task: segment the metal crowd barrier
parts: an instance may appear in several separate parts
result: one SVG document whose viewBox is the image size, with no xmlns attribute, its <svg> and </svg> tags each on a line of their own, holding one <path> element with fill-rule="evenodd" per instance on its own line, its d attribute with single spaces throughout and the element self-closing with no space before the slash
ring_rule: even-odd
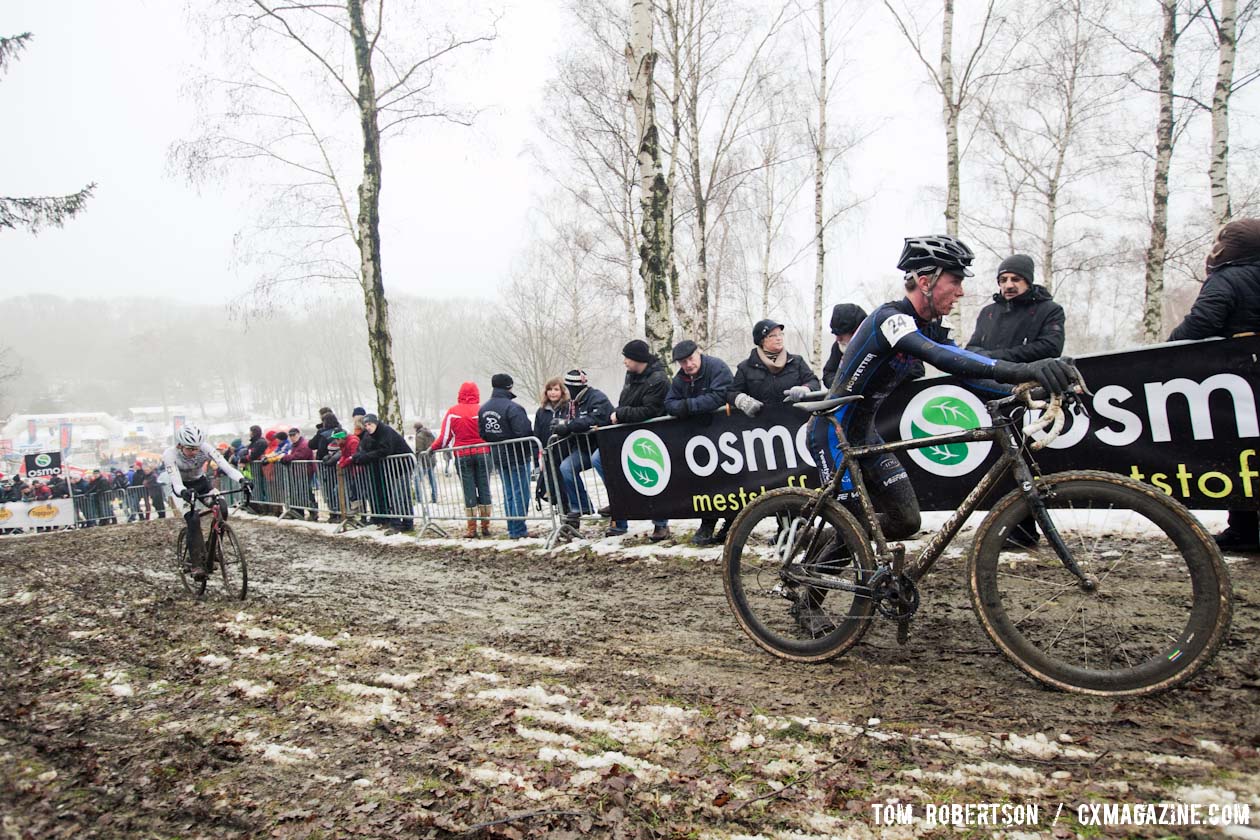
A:
<svg viewBox="0 0 1260 840">
<path fill-rule="evenodd" d="M 582 519 L 599 520 L 598 511 L 610 503 L 602 476 L 596 467 L 599 451 L 595 433 L 588 432 L 560 437 L 552 434 L 544 451 L 544 475 L 549 476 L 547 491 L 560 519 L 561 526 L 558 536 L 577 536 L 580 532 L 580 523 Z"/>
<path fill-rule="evenodd" d="M 421 537 L 428 533 L 449 537 L 450 533 L 440 522 L 475 523 L 478 528 L 492 521 L 504 521 L 519 536 L 527 535 L 529 522 L 544 522 L 547 526 L 548 548 L 555 542 L 560 526 L 554 505 L 549 501 L 538 501 L 535 497 L 535 481 L 543 464 L 541 443 L 535 436 L 502 441 L 447 448 L 420 454 L 414 476 L 414 487 L 420 503 L 422 522 L 418 530 Z"/>
</svg>

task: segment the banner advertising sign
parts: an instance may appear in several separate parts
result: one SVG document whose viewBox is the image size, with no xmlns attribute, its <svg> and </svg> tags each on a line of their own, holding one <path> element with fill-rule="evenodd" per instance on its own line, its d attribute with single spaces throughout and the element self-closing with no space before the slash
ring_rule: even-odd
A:
<svg viewBox="0 0 1260 840">
<path fill-rule="evenodd" d="M 73 423 L 63 421 L 60 425 L 60 447 L 63 453 L 67 452 L 72 447 L 72 431 Z"/>
<path fill-rule="evenodd" d="M 40 502 L 12 502 L 0 503 L 0 529 L 71 526 L 75 524 L 74 506 L 71 499 L 53 499 Z"/>
<path fill-rule="evenodd" d="M 1072 469 L 1108 470 L 1146 482 L 1195 509 L 1260 508 L 1260 429 L 1256 396 L 1260 389 L 1260 335 L 1238 338 L 1160 346 L 1078 359 L 1078 364 L 1095 396 L 1086 399 L 1089 417 L 1072 417 L 1059 438 L 1034 456 L 1043 474 Z M 805 440 L 806 413 L 781 404 L 767 404 L 757 418 L 722 413 L 599 430 L 598 439 L 611 506 L 618 519 L 730 517 L 761 492 L 783 486 L 817 487 L 817 473 Z M 905 384 L 883 403 L 876 424 L 884 440 L 913 439 L 991 424 L 982 400 L 958 384 L 954 377 L 935 377 Z M 998 456 L 991 442 L 944 445 L 898 453 L 924 510 L 953 510 Z M 1012 481 L 994 492 L 1004 493 L 1013 487 Z"/>
<path fill-rule="evenodd" d="M 28 439 L 28 443 L 34 443 L 37 433 L 37 425 L 35 419 L 29 419 L 27 425 Z"/>
<path fill-rule="evenodd" d="M 25 472 L 28 479 L 41 478 L 50 478 L 62 475 L 61 452 L 31 454 L 25 455 Z"/>
<path fill-rule="evenodd" d="M 177 438 L 180 431 L 184 426 L 186 421 L 185 415 L 173 415 L 173 439 Z"/>
</svg>

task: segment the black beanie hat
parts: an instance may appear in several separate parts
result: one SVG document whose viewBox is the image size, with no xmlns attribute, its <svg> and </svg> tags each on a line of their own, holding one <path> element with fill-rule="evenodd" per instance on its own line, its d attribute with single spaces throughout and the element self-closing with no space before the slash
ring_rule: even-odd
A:
<svg viewBox="0 0 1260 840">
<path fill-rule="evenodd" d="M 1030 256 L 1025 254 L 1015 254 L 1004 259 L 999 265 L 996 276 L 1000 277 L 1003 273 L 1012 273 L 1024 279 L 1031 285 L 1034 281 L 1034 262 Z"/>
<path fill-rule="evenodd" d="M 491 387 L 497 389 L 506 389 L 510 390 L 514 384 L 513 378 L 509 374 L 500 373 L 492 376 L 491 381 Z"/>
<path fill-rule="evenodd" d="M 848 303 L 834 305 L 831 315 L 830 324 L 830 332 L 834 335 L 852 334 L 867 316 L 866 311 L 856 304 Z"/>
<path fill-rule="evenodd" d="M 622 354 L 624 357 L 636 362 L 647 363 L 651 361 L 653 357 L 647 344 L 644 340 L 636 339 L 629 342 L 623 347 Z"/>
<path fill-rule="evenodd" d="M 672 357 L 675 362 L 682 361 L 697 351 L 698 347 L 695 341 L 689 339 L 685 339 L 676 344 L 673 348 Z"/>
</svg>

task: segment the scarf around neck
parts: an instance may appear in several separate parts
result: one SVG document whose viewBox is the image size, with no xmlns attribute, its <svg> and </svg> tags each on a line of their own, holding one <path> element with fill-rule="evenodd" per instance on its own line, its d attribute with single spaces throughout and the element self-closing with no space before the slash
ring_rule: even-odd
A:
<svg viewBox="0 0 1260 840">
<path fill-rule="evenodd" d="M 771 373 L 776 375 L 784 369 L 788 361 L 788 353 L 784 350 L 777 353 L 772 356 L 768 354 L 759 346 L 756 349 L 758 356 L 764 365 L 769 369 Z"/>
</svg>

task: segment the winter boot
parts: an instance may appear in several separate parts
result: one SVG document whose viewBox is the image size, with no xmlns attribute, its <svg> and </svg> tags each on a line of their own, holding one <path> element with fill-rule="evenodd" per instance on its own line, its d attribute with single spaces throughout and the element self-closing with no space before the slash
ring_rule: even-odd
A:
<svg viewBox="0 0 1260 840">
<path fill-rule="evenodd" d="M 483 518 L 481 521 L 481 535 L 488 538 L 491 534 L 489 520 L 492 515 L 492 505 L 480 505 L 480 513 Z"/>
<path fill-rule="evenodd" d="M 467 507 L 466 510 L 467 519 L 466 538 L 477 538 L 477 520 L 474 518 L 478 510 L 474 507 Z"/>
</svg>

